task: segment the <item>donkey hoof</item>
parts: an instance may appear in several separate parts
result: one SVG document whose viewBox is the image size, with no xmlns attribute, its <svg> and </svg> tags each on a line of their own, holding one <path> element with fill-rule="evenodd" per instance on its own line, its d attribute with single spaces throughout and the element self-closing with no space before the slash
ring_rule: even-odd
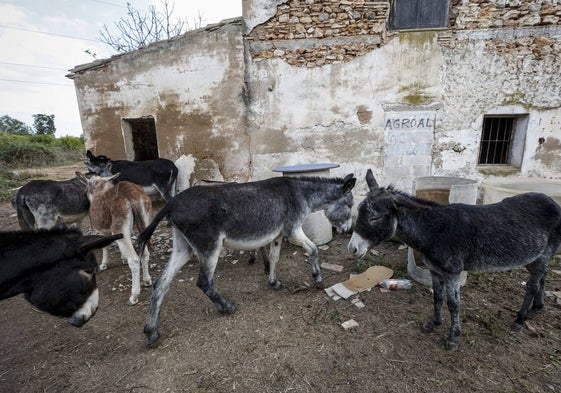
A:
<svg viewBox="0 0 561 393">
<path fill-rule="evenodd" d="M 269 282 L 269 285 L 275 290 L 277 290 L 281 288 L 282 284 L 283 283 L 279 280 L 275 280 L 274 282 Z"/>
<path fill-rule="evenodd" d="M 456 342 L 447 341 L 446 348 L 447 350 L 452 351 L 456 351 L 458 348 L 458 343 Z"/>
<path fill-rule="evenodd" d="M 131 306 L 135 305 L 139 302 L 138 298 L 130 297 L 128 301 L 128 305 Z"/>
<path fill-rule="evenodd" d="M 107 269 L 107 265 L 102 265 L 104 264 L 100 265 L 99 270 L 102 271 L 106 270 Z"/>
<path fill-rule="evenodd" d="M 517 322 L 513 322 L 511 326 L 511 332 L 513 332 L 517 333 L 522 331 L 523 326 Z"/>
<path fill-rule="evenodd" d="M 235 307 L 234 304 L 230 303 L 227 302 L 218 306 L 218 311 L 225 314 L 230 314 L 234 312 L 235 311 Z"/>
<path fill-rule="evenodd" d="M 149 280 L 145 280 L 144 279 L 143 284 L 145 287 L 149 287 L 152 286 L 152 282 L 153 283 L 151 279 L 147 279 Z"/>
<path fill-rule="evenodd" d="M 145 342 L 147 346 L 150 346 L 154 344 L 159 338 L 159 334 L 157 330 L 152 331 L 151 329 L 147 329 L 145 326 L 144 333 L 146 334 L 146 338 Z"/>
</svg>

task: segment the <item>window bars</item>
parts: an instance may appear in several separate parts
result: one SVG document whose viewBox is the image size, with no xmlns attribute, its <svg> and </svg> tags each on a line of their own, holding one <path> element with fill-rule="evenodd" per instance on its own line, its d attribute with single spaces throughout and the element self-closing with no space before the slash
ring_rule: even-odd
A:
<svg viewBox="0 0 561 393">
<path fill-rule="evenodd" d="M 483 121 L 483 126 L 482 133 L 479 156 L 479 165 L 508 165 L 509 163 L 511 146 L 516 117 L 512 116 L 486 116 Z"/>
</svg>

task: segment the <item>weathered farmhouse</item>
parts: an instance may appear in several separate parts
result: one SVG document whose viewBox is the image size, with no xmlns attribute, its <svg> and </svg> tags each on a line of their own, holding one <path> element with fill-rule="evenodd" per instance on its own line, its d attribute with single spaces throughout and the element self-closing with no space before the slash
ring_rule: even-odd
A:
<svg viewBox="0 0 561 393">
<path fill-rule="evenodd" d="M 561 178 L 561 3 L 556 0 L 243 0 L 243 16 L 213 25 L 135 51 L 75 67 L 68 76 L 74 80 L 87 148 L 115 159 L 179 158 L 183 154 L 194 158 L 196 178 L 222 178 L 235 182 L 273 177 L 272 169 L 281 165 L 328 162 L 341 164 L 331 175 L 341 175 L 352 172 L 361 179 L 369 167 L 381 181 L 407 190 L 416 176 L 443 175 L 483 179 L 492 175 Z"/>
</svg>

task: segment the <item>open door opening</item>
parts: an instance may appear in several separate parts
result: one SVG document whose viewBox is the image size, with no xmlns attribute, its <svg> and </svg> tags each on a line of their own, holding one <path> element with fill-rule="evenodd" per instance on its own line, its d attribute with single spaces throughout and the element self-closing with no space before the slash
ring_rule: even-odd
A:
<svg viewBox="0 0 561 393">
<path fill-rule="evenodd" d="M 158 150 L 155 121 L 152 116 L 145 116 L 147 117 L 128 119 L 123 119 L 122 123 L 123 133 L 125 141 L 125 148 L 127 156 L 127 159 L 137 161 L 151 160 L 159 157 Z"/>
</svg>

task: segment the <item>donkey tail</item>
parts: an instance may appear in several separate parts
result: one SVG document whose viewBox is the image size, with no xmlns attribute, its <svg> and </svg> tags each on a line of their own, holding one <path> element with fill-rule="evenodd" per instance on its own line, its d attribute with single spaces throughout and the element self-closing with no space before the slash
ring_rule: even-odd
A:
<svg viewBox="0 0 561 393">
<path fill-rule="evenodd" d="M 140 257 L 142 257 L 146 243 L 148 242 L 160 221 L 164 218 L 168 216 L 171 210 L 171 203 L 167 203 L 156 215 L 151 223 L 139 234 L 137 242 L 138 246 L 137 250 Z"/>
</svg>

